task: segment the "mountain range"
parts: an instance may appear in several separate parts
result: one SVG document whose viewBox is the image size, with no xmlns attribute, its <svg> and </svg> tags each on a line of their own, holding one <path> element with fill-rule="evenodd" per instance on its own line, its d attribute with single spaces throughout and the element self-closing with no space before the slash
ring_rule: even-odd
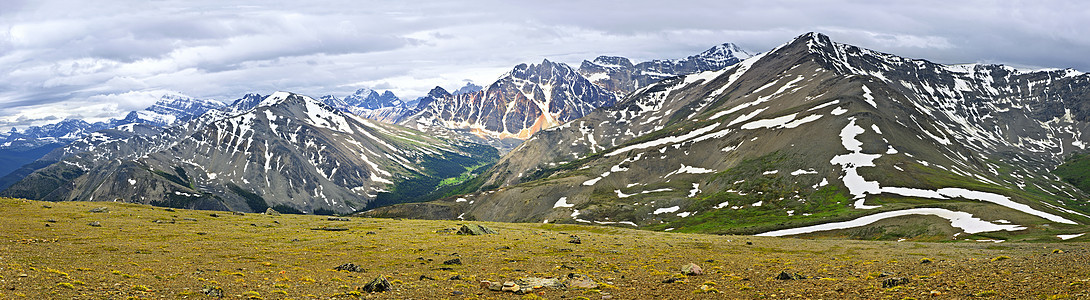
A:
<svg viewBox="0 0 1090 300">
<path fill-rule="evenodd" d="M 728 42 L 684 59 L 632 63 L 624 57 L 601 56 L 575 69 L 563 63 L 520 64 L 488 86 L 467 85 L 452 93 L 440 87 L 407 104 L 392 93 L 362 89 L 347 97 L 326 96 L 318 99 L 283 91 L 268 96 L 249 94 L 230 104 L 185 117 L 167 118 L 184 102 L 168 99 L 133 118 L 140 121 L 89 133 L 0 180 L 14 183 L 0 195 L 49 200 L 125 201 L 175 207 L 259 212 L 269 208 L 294 213 L 360 213 L 367 216 L 613 225 L 651 230 L 781 236 L 933 240 L 1056 240 L 1081 234 L 1090 218 L 1089 195 L 1051 171 L 1085 152 L 1088 140 L 1081 133 L 1090 127 L 1090 75 L 1072 70 L 1023 71 L 996 64 L 943 65 L 838 43 L 823 34 L 810 33 L 756 56 Z M 1060 174 L 1079 174 L 1068 167 Z"/>
<path fill-rule="evenodd" d="M 671 77 L 721 69 L 733 65 L 753 55 L 732 43 L 725 43 L 711 48 L 701 53 L 681 59 L 661 60 L 654 60 L 633 64 L 628 58 L 615 56 L 600 56 L 591 61 L 584 60 L 579 68 L 579 73 L 594 83 L 605 88 L 618 95 L 625 95 L 637 89 Z"/>
<path fill-rule="evenodd" d="M 825 35 L 811 33 L 725 69 L 669 78 L 639 89 L 616 103 L 554 128 L 541 131 L 504 156 L 493 167 L 461 188 L 466 194 L 432 202 L 398 205 L 365 212 L 369 216 L 462 218 L 491 221 L 606 224 L 654 230 L 691 232 L 898 239 L 1054 240 L 1083 232 L 1090 219 L 1087 194 L 1049 173 L 1071 153 L 1084 152 L 1089 139 L 1081 134 L 1090 124 L 1090 76 L 1073 70 L 1021 71 L 1001 65 L 942 65 L 833 42 Z"/>
<path fill-rule="evenodd" d="M 245 97 L 236 102 L 237 106 L 219 113 L 207 113 L 185 125 L 163 129 L 155 127 L 148 133 L 138 133 L 130 127 L 94 133 L 61 149 L 65 153 L 56 162 L 35 171 L 3 192 L 6 196 L 57 201 L 65 200 L 122 201 L 172 207 L 261 212 L 271 207 L 279 211 L 303 213 L 347 213 L 384 203 L 406 202 L 432 191 L 445 180 L 452 182 L 496 158 L 496 150 L 483 146 L 434 138 L 397 126 L 375 122 L 346 113 L 312 98 L 285 92 L 276 92 L 255 105 Z M 228 111 L 245 111 L 237 115 Z"/>
</svg>

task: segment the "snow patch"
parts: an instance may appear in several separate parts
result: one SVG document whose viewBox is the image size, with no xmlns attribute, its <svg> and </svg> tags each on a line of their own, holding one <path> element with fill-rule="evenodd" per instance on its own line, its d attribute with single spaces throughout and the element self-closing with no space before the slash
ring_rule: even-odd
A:
<svg viewBox="0 0 1090 300">
<path fill-rule="evenodd" d="M 808 170 L 804 170 L 800 169 L 790 173 L 791 175 L 796 176 L 806 174 L 819 174 L 814 170 L 812 169 Z"/>
<path fill-rule="evenodd" d="M 1062 240 L 1066 240 L 1079 237 L 1084 235 L 1087 233 L 1082 233 L 1080 234 L 1074 234 L 1062 235 L 1058 235 L 1056 236 Z"/>
<path fill-rule="evenodd" d="M 558 199 L 554 205 L 553 203 L 553 208 L 566 207 L 576 207 L 576 204 L 568 203 L 568 197 L 564 196 L 561 196 L 559 201 Z"/>
<path fill-rule="evenodd" d="M 679 206 L 671 206 L 673 207 L 662 208 L 656 209 L 653 213 L 653 214 L 657 214 L 670 213 L 676 212 L 681 209 L 680 208 Z"/>
<path fill-rule="evenodd" d="M 828 223 L 811 226 L 772 231 L 759 234 L 756 236 L 785 236 L 832 230 L 852 228 L 868 225 L 884 219 L 909 215 L 931 215 L 941 217 L 950 221 L 952 226 L 961 229 L 967 233 L 972 234 L 995 231 L 1014 231 L 1027 229 L 1018 225 L 1004 225 L 991 223 L 975 217 L 969 213 L 937 208 L 916 208 L 903 210 L 878 213 L 843 222 Z"/>
</svg>

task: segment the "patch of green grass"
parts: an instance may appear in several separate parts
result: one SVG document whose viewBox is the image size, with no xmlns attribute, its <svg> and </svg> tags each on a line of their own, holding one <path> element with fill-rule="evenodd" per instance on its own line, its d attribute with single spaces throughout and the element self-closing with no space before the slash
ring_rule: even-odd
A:
<svg viewBox="0 0 1090 300">
<path fill-rule="evenodd" d="M 445 178 L 439 182 L 439 188 L 447 186 L 457 185 L 477 176 L 478 175 L 473 172 L 483 167 L 490 165 L 490 163 L 486 162 L 482 162 L 481 164 L 470 166 L 465 167 L 465 172 L 458 175 L 460 176 Z"/>
<path fill-rule="evenodd" d="M 1083 191 L 1090 193 L 1090 155 L 1084 154 L 1076 154 L 1067 159 L 1064 163 L 1058 166 L 1052 173 L 1060 177 L 1065 181 L 1073 185 Z"/>
</svg>

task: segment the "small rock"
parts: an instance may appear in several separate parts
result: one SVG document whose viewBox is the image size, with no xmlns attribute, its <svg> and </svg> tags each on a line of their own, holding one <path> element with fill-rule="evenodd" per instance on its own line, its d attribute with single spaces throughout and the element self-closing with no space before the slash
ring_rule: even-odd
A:
<svg viewBox="0 0 1090 300">
<path fill-rule="evenodd" d="M 89 212 L 94 213 L 108 213 L 109 209 L 106 207 L 98 207 L 90 210 L 89 211 Z"/>
<path fill-rule="evenodd" d="M 452 296 L 460 296 L 464 294 L 463 292 L 459 291 L 453 291 L 449 294 Z"/>
<path fill-rule="evenodd" d="M 166 210 L 164 211 L 171 212 L 175 212 L 175 209 L 171 208 L 167 208 L 163 210 Z"/>
<path fill-rule="evenodd" d="M 662 281 L 662 283 L 668 283 L 666 284 L 682 281 L 680 278 L 676 277 L 671 277 L 667 279 Z"/>
<path fill-rule="evenodd" d="M 327 220 L 332 221 L 350 221 L 350 219 L 349 218 L 341 217 L 328 217 Z"/>
<path fill-rule="evenodd" d="M 345 263 L 333 269 L 339 271 L 360 272 L 365 272 L 366 270 L 360 266 L 356 265 L 352 263 Z"/>
<path fill-rule="evenodd" d="M 52 206 L 48 205 L 42 205 L 42 207 L 48 209 L 52 208 Z"/>
<path fill-rule="evenodd" d="M 512 281 L 505 281 L 502 286 L 501 291 L 506 292 L 516 292 L 520 290 L 521 288 L 516 284 Z"/>
<path fill-rule="evenodd" d="M 458 280 L 463 280 L 461 276 L 459 275 L 455 275 L 451 277 L 447 280 L 453 280 L 451 281 Z"/>
<path fill-rule="evenodd" d="M 347 228 L 335 227 L 331 227 L 322 226 L 315 228 L 311 228 L 311 230 L 331 231 L 346 231 L 349 229 Z"/>
<path fill-rule="evenodd" d="M 392 290 L 392 284 L 383 276 L 379 276 L 363 287 L 362 286 L 362 290 L 366 292 L 384 292 Z"/>
<path fill-rule="evenodd" d="M 369 231 L 364 234 L 369 235 L 373 235 L 377 234 L 377 233 L 373 231 Z"/>
<path fill-rule="evenodd" d="M 689 275 L 703 275 L 703 273 L 702 268 L 694 263 L 690 263 L 681 267 L 681 270 L 682 274 Z"/>
<path fill-rule="evenodd" d="M 455 258 L 443 262 L 442 264 L 445 265 L 462 265 L 460 258 Z"/>
<path fill-rule="evenodd" d="M 244 216 L 245 214 L 241 212 L 234 211 L 230 212 L 234 215 Z"/>
<path fill-rule="evenodd" d="M 420 280 L 430 280 L 434 281 L 436 279 L 427 276 L 425 275 L 419 275 L 421 276 L 417 279 Z"/>
<path fill-rule="evenodd" d="M 96 227 L 100 227 L 102 226 L 100 222 L 98 221 L 94 221 L 87 224 L 89 226 Z"/>
<path fill-rule="evenodd" d="M 156 219 L 151 222 L 163 224 L 164 223 L 174 224 L 175 222 L 176 221 L 172 219 L 170 220 L 160 219 Z"/>
<path fill-rule="evenodd" d="M 878 278 L 886 277 L 894 275 L 893 273 L 887 272 L 881 272 L 878 276 Z"/>
<path fill-rule="evenodd" d="M 798 280 L 805 279 L 806 277 L 797 273 L 788 273 L 785 271 L 781 271 L 775 278 L 775 279 L 780 280 Z"/>
<path fill-rule="evenodd" d="M 718 293 L 718 289 L 717 291 L 713 286 L 706 284 L 705 284 L 700 287 L 700 291 L 703 293 Z"/>
<path fill-rule="evenodd" d="M 220 216 L 216 213 L 210 213 L 209 216 L 212 217 L 218 217 Z"/>
<path fill-rule="evenodd" d="M 943 295 L 941 294 L 943 293 L 937 290 L 931 290 L 929 293 L 929 295 L 933 297 L 939 296 Z"/>
<path fill-rule="evenodd" d="M 549 278 L 529 277 L 516 280 L 515 283 L 520 286 L 533 289 L 538 289 L 547 287 L 550 288 L 565 288 L 565 285 L 559 279 L 555 278 Z"/>
<path fill-rule="evenodd" d="M 497 232 L 489 228 L 482 225 L 474 224 L 465 224 L 458 230 L 457 234 L 462 235 L 480 235 L 493 234 L 497 234 Z"/>
<path fill-rule="evenodd" d="M 224 295 L 223 289 L 219 287 L 213 286 L 206 286 L 200 291 L 206 295 L 210 297 L 213 297 L 222 298 Z"/>
<path fill-rule="evenodd" d="M 496 291 L 501 291 L 503 288 L 502 284 L 497 282 L 490 282 L 487 287 L 489 290 Z"/>
<path fill-rule="evenodd" d="M 56 223 L 57 221 L 54 219 L 47 219 L 46 222 L 52 223 Z"/>
<path fill-rule="evenodd" d="M 265 211 L 265 215 L 272 216 L 279 216 L 282 214 L 270 207 Z"/>
<path fill-rule="evenodd" d="M 22 273 L 17 276 L 23 278 L 30 276 L 28 274 Z"/>
<path fill-rule="evenodd" d="M 436 233 L 456 233 L 460 230 L 457 228 L 444 228 L 446 229 L 441 229 L 436 231 Z"/>
<path fill-rule="evenodd" d="M 928 258 L 922 258 L 920 261 L 921 264 L 927 264 L 932 263 L 932 260 Z"/>
<path fill-rule="evenodd" d="M 890 288 L 901 285 L 908 284 L 910 279 L 906 278 L 894 277 L 893 278 L 885 279 L 882 284 L 883 288 Z"/>
<path fill-rule="evenodd" d="M 589 289 L 595 289 L 599 287 L 599 284 L 587 276 L 581 274 L 569 273 L 567 276 L 568 279 L 566 280 L 565 285 L 572 288 Z"/>
<path fill-rule="evenodd" d="M 570 238 L 569 243 L 577 244 L 581 244 L 581 239 L 576 235 L 571 235 Z"/>
<path fill-rule="evenodd" d="M 193 218 L 183 218 L 183 220 L 188 221 L 198 221 L 197 219 Z"/>
<path fill-rule="evenodd" d="M 512 249 L 511 247 L 507 246 L 501 246 L 499 247 L 494 248 L 497 250 L 508 250 Z"/>
<path fill-rule="evenodd" d="M 746 245 L 753 245 L 753 243 L 748 241 L 747 240 Z"/>
</svg>

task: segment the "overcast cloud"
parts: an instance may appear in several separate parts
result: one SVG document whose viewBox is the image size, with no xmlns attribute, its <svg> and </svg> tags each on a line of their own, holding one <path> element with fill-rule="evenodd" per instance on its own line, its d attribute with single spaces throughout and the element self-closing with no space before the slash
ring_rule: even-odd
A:
<svg viewBox="0 0 1090 300">
<path fill-rule="evenodd" d="M 0 13 L 0 130 L 55 122 L 66 117 L 96 121 L 123 116 L 124 112 L 145 108 L 165 93 L 176 92 L 195 97 L 229 102 L 249 92 L 267 94 L 281 89 L 316 96 L 329 94 L 344 96 L 359 88 L 389 89 L 405 100 L 421 96 L 436 85 L 455 90 L 469 80 L 482 86 L 489 83 L 517 64 L 545 59 L 573 64 L 602 55 L 621 55 L 637 61 L 662 58 L 681 58 L 728 41 L 760 53 L 809 31 L 823 32 L 839 42 L 941 63 L 1000 63 L 1022 68 L 1072 68 L 1090 72 L 1090 33 L 1090 5 L 1083 1 L 801 1 L 560 1 L 223 1 L 81 1 L 4 0 Z"/>
</svg>

